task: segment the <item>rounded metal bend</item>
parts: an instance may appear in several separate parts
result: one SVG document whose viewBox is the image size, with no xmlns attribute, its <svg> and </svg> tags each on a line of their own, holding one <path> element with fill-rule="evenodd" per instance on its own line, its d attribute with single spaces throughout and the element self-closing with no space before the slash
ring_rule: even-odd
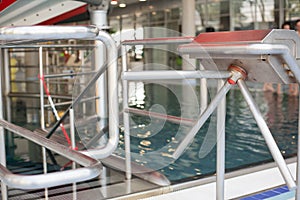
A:
<svg viewBox="0 0 300 200">
<path fill-rule="evenodd" d="M 98 161 L 92 158 L 86 156 L 78 152 L 58 143 L 44 137 L 36 132 L 33 132 L 26 129 L 13 124 L 4 120 L 0 120 L 0 125 L 4 128 L 35 143 L 59 154 L 69 159 L 78 163 L 85 167 L 65 171 L 55 172 L 50 173 L 46 174 L 30 175 L 13 174 L 6 168 L 2 165 L 0 165 L 0 179 L 6 184 L 11 187 L 23 189 L 33 189 L 49 187 L 83 181 L 93 178 L 97 176 L 101 173 L 102 169 L 102 164 Z"/>
</svg>

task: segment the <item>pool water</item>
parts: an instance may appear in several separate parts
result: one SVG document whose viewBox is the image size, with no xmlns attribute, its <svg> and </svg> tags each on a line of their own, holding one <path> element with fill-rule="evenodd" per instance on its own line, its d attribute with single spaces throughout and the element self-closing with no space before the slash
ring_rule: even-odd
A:
<svg viewBox="0 0 300 200">
<path fill-rule="evenodd" d="M 216 114 L 214 113 L 199 131 L 191 144 L 181 156 L 176 160 L 169 158 L 171 154 L 180 140 L 191 127 L 187 125 L 179 124 L 152 119 L 148 117 L 130 114 L 131 130 L 131 144 L 132 160 L 140 163 L 146 166 L 160 171 L 165 175 L 173 182 L 177 182 L 184 179 L 195 178 L 199 178 L 216 172 L 216 142 L 217 138 L 215 122 L 216 122 Z M 273 161 L 270 153 L 263 137 L 240 91 L 236 88 L 230 91 L 226 97 L 227 101 L 226 127 L 226 171 L 242 168 L 259 164 L 265 162 L 269 162 Z M 290 157 L 296 154 L 297 149 L 298 101 L 298 97 L 289 95 L 286 92 L 282 94 L 277 94 L 260 90 L 255 90 L 252 94 L 270 129 L 284 157 Z M 144 96 L 140 99 L 136 97 L 129 102 L 131 107 L 148 110 L 155 110 L 169 115 L 182 116 L 186 109 L 191 113 L 191 118 L 196 119 L 195 110 L 200 109 L 198 105 L 194 106 L 188 97 L 188 103 L 183 103 L 182 96 L 178 98 L 177 92 L 183 92 L 184 89 L 175 91 L 168 86 L 153 83 L 155 84 L 147 84 L 143 87 L 144 91 Z M 124 144 L 122 139 L 117 153 L 124 154 Z M 214 87 L 210 91 L 210 98 L 213 98 L 216 91 Z M 196 86 L 195 91 L 200 91 Z M 184 104 L 185 108 L 181 109 Z"/>
<path fill-rule="evenodd" d="M 178 124 L 146 116 L 141 116 L 134 114 L 130 114 L 130 121 L 131 159 L 136 162 L 149 168 L 160 171 L 172 182 L 179 182 L 186 179 L 193 179 L 216 173 L 216 142 L 218 138 L 216 131 L 216 112 L 212 115 L 198 132 L 193 141 L 181 156 L 177 159 L 170 157 L 179 143 L 185 135 L 191 129 L 191 125 L 187 125 L 183 123 Z M 240 91 L 235 87 L 226 96 L 227 103 L 226 110 L 226 171 L 229 171 L 259 164 L 273 161 L 270 153 L 263 137 Z M 134 82 L 129 91 L 130 95 L 129 102 L 130 107 L 145 110 L 181 117 L 194 120 L 198 117 L 200 108 L 199 97 L 199 86 L 192 87 L 193 92 L 189 92 L 190 87 L 183 87 L 182 84 L 156 83 L 148 83 Z M 281 94 L 261 91 L 262 85 L 258 84 L 250 87 L 252 95 L 264 117 L 284 157 L 290 157 L 295 155 L 297 150 L 298 112 L 298 97 L 290 95 L 285 91 Z M 120 144 L 116 154 L 124 156 L 124 140 L 121 123 L 121 133 Z M 216 92 L 215 83 L 209 89 L 209 101 L 213 98 Z M 32 127 L 39 126 L 37 124 Z"/>
</svg>

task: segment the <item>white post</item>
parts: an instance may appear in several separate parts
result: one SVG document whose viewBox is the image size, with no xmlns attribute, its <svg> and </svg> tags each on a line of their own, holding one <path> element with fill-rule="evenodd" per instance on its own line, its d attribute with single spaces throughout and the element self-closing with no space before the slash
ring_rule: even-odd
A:
<svg viewBox="0 0 300 200">
<path fill-rule="evenodd" d="M 296 180 L 297 188 L 295 198 L 296 200 L 300 200 L 300 183 L 299 185 L 300 179 L 300 100 L 299 102 L 298 119 L 298 141 L 297 148 L 298 146 L 297 157 L 297 172 L 296 170 L 297 175 Z M 299 99 L 300 97 L 300 93 L 299 93 L 298 97 Z"/>
<path fill-rule="evenodd" d="M 235 6 L 234 2 L 235 4 L 235 2 L 231 0 L 229 0 L 229 7 L 230 11 L 229 9 L 230 16 L 229 21 L 230 19 L 230 25 L 229 29 L 230 31 L 234 31 L 235 29 L 235 20 L 234 16 L 235 12 L 234 10 Z"/>
<path fill-rule="evenodd" d="M 45 128 L 45 123 L 44 106 L 44 90 L 43 86 L 45 79 L 44 81 L 43 64 L 43 47 L 39 47 L 39 64 L 40 86 L 40 124 L 42 129 L 44 130 Z M 43 147 L 42 148 L 43 167 L 44 174 L 47 174 L 47 164 L 46 149 L 47 148 Z M 47 200 L 48 198 L 48 190 L 49 189 L 45 188 L 45 199 Z"/>
<path fill-rule="evenodd" d="M 10 65 L 10 61 L 8 49 L 3 49 L 3 54 L 1 58 L 3 58 L 3 64 L 4 66 L 0 69 L 4 69 L 5 70 L 0 73 L 4 72 L 4 76 L 2 77 L 5 77 L 4 84 L 4 93 L 2 94 L 6 94 L 10 93 L 11 89 L 11 84 Z M 10 156 L 14 156 L 14 133 L 10 132 L 8 132 L 6 133 L 7 141 L 7 146 L 8 152 Z M 6 119 L 11 122 L 12 118 L 12 111 L 11 107 L 12 103 L 12 98 L 7 95 L 5 95 L 6 101 Z"/>
<path fill-rule="evenodd" d="M 182 33 L 187 36 L 194 36 L 195 34 L 195 0 L 182 0 Z"/>
<path fill-rule="evenodd" d="M 201 78 L 200 81 L 200 98 L 199 96 L 200 100 L 200 113 L 202 114 L 206 108 L 208 103 L 208 96 L 207 79 L 205 78 Z M 200 64 L 199 69 L 201 70 L 205 70 L 205 69 L 201 63 Z"/>
<path fill-rule="evenodd" d="M 5 143 L 4 128 L 2 127 L 0 127 L 0 164 L 4 166 L 6 166 L 6 158 Z M 7 200 L 8 199 L 7 188 L 6 183 L 5 185 L 3 181 L 1 181 L 1 195 L 3 200 Z M 3 100 L 2 85 L 1 83 L 0 86 L 0 119 L 4 119 L 3 112 Z M 0 75 L 0 81 L 2 84 L 3 75 L 2 76 L 3 72 L 2 74 L 3 67 L 1 67 L 0 70 L 1 70 Z M 0 57 L 2 60 L 3 56 L 2 51 L 0 48 Z M 3 63 L 4 62 L 0 62 L 1 63 Z"/>
<path fill-rule="evenodd" d="M 98 128 L 101 130 L 107 125 L 108 111 L 107 107 L 108 103 L 107 96 L 107 73 L 103 73 L 99 78 L 97 81 L 96 86 L 96 95 L 99 97 L 96 109 L 96 111 L 100 118 L 100 124 Z M 91 17 L 91 24 L 95 25 L 96 26 L 100 29 L 107 26 L 107 7 L 106 5 L 103 9 L 101 6 L 91 6 L 90 5 L 89 10 Z M 95 70 L 97 70 L 102 66 L 103 66 L 106 60 L 105 47 L 103 43 L 99 41 L 95 41 L 96 45 L 94 57 Z"/>
<path fill-rule="evenodd" d="M 100 123 L 98 127 L 100 132 L 103 128 L 107 126 L 108 112 L 107 106 L 108 104 L 108 94 L 107 87 L 108 89 L 107 76 L 107 72 L 104 72 L 99 78 L 96 83 L 96 96 L 100 97 L 97 104 L 96 111 L 100 118 Z M 107 26 L 108 25 L 107 20 L 107 16 L 108 4 L 104 5 L 101 10 L 99 5 L 99 7 L 95 6 L 90 6 L 89 9 L 91 17 L 91 24 L 96 25 L 100 30 Z M 94 57 L 95 70 L 97 70 L 107 61 L 106 56 L 107 58 L 106 51 L 110 51 L 107 49 L 105 49 L 105 45 L 101 42 L 97 40 L 95 43 L 96 45 Z M 102 183 L 106 183 L 106 179 L 105 179 L 107 171 L 105 167 L 103 167 L 103 172 L 102 170 L 101 177 Z M 104 1 L 104 4 L 108 2 L 111 2 L 109 1 Z M 108 191 L 104 190 L 104 194 Z"/>
<path fill-rule="evenodd" d="M 217 176 L 216 177 L 216 188 L 217 200 L 223 200 L 224 198 L 224 189 L 225 169 L 225 128 L 226 108 L 226 96 L 225 94 L 223 98 L 220 102 L 218 106 L 217 113 L 217 142 L 217 153 L 216 172 Z M 224 84 L 224 80 L 220 79 L 219 81 L 218 79 L 218 89 L 220 89 Z"/>
<path fill-rule="evenodd" d="M 75 124 L 74 111 L 72 107 L 70 110 L 69 116 L 70 114 L 70 129 L 71 141 L 71 145 L 72 149 L 75 149 L 76 145 L 75 136 Z M 73 200 L 76 200 L 77 198 L 77 189 L 76 182 L 74 182 L 72 187 L 73 189 Z M 76 169 L 76 162 L 72 162 L 72 169 Z"/>
<path fill-rule="evenodd" d="M 125 149 L 125 163 L 126 179 L 129 180 L 130 180 L 132 175 L 131 174 L 132 172 L 131 167 L 130 140 L 130 134 L 129 117 L 129 113 L 125 112 L 125 109 L 128 109 L 128 81 L 124 79 L 123 78 L 122 84 L 123 82 L 123 108 L 124 112 L 123 113 L 124 129 L 124 133 Z M 126 47 L 124 44 L 122 47 L 122 72 L 126 72 L 128 70 L 127 63 L 127 54 Z"/>
<path fill-rule="evenodd" d="M 185 80 L 182 80 L 182 97 L 181 110 L 182 112 L 181 117 L 186 118 L 192 118 L 190 119 L 196 118 L 199 113 L 200 115 L 200 110 L 198 100 L 196 93 L 196 84 L 197 80 L 195 79 L 189 79 Z M 195 35 L 195 0 L 182 0 L 182 35 L 185 36 L 190 36 L 194 37 Z M 182 55 L 182 70 L 196 71 L 196 60 L 194 59 L 190 59 L 188 55 Z M 193 105 L 195 106 L 190 106 Z M 197 111 L 199 112 L 194 112 Z"/>
<path fill-rule="evenodd" d="M 296 185 L 289 169 L 286 164 L 284 159 L 272 135 L 260 111 L 253 98 L 244 81 L 239 79 L 238 83 L 238 87 L 239 86 L 244 98 L 246 101 L 256 121 L 258 126 L 260 129 L 268 147 L 273 157 L 273 158 L 277 165 L 289 189 L 295 189 Z"/>
<path fill-rule="evenodd" d="M 185 36 L 195 36 L 195 0 L 182 0 L 182 35 Z M 193 59 L 189 59 L 187 54 L 183 56 L 182 69 L 185 70 L 196 70 L 193 68 L 195 65 L 195 60 Z"/>
</svg>

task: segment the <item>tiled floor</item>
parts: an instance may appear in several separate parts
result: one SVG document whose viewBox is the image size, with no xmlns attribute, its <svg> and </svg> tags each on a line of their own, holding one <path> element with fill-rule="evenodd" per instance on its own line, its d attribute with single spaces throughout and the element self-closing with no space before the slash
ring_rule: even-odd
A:
<svg viewBox="0 0 300 200">
<path fill-rule="evenodd" d="M 281 186 L 283 187 L 276 188 L 271 190 L 265 191 L 261 193 L 246 197 L 240 199 L 242 200 L 267 200 L 285 200 L 294 199 L 295 193 L 295 191 L 290 191 L 287 186 Z"/>
</svg>

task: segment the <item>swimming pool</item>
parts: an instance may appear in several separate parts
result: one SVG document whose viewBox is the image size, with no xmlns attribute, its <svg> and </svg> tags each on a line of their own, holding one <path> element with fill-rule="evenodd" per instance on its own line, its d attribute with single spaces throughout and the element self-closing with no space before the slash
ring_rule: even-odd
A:
<svg viewBox="0 0 300 200">
<path fill-rule="evenodd" d="M 152 119 L 132 114 L 130 115 L 131 127 L 131 144 L 132 160 L 151 168 L 159 170 L 173 182 L 180 182 L 183 180 L 200 178 L 215 173 L 216 169 L 216 139 L 217 137 L 215 124 L 217 115 L 213 114 L 198 133 L 192 143 L 184 153 L 178 160 L 170 160 L 169 155 L 175 148 L 173 144 L 178 143 L 178 132 L 189 131 L 189 126 Z M 226 171 L 230 171 L 272 161 L 273 161 L 264 139 L 250 111 L 239 90 L 232 89 L 227 95 L 226 134 Z M 280 94 L 255 90 L 252 94 L 266 120 L 271 131 L 284 157 L 290 157 L 296 154 L 297 149 L 298 97 L 289 95 L 285 92 Z M 182 116 L 182 101 L 170 86 L 163 84 L 150 83 L 140 87 L 143 94 L 141 98 L 131 98 L 130 103 L 131 107 L 148 110 L 153 110 L 153 104 L 158 112 L 162 110 L 169 115 Z M 199 108 L 199 105 L 185 104 L 186 109 L 192 111 Z M 124 143 L 121 136 L 120 146 L 118 150 L 118 154 L 123 154 Z M 214 86 L 210 90 L 211 98 L 213 97 L 215 90 Z M 257 84 L 254 88 L 262 88 L 261 84 Z M 173 85 L 172 87 L 182 87 Z M 195 91 L 199 91 L 196 86 Z"/>
<path fill-rule="evenodd" d="M 179 124 L 139 115 L 130 114 L 131 134 L 131 144 L 132 160 L 152 169 L 157 170 L 164 174 L 168 179 L 174 183 L 189 179 L 195 179 L 214 174 L 216 170 L 216 114 L 214 113 L 204 125 L 197 135 L 192 143 L 184 153 L 178 160 L 170 159 L 170 155 L 174 150 L 180 139 L 182 132 L 188 132 L 190 126 L 183 123 Z M 233 89 L 227 94 L 226 137 L 226 170 L 229 171 L 272 161 L 272 158 L 262 135 L 247 105 L 238 89 Z M 285 91 L 281 94 L 261 91 L 262 85 L 250 83 L 253 90 L 252 94 L 266 120 L 273 135 L 284 157 L 290 157 L 296 154 L 297 149 L 298 97 L 290 95 Z M 182 84 L 132 82 L 131 93 L 129 101 L 130 107 L 145 110 L 150 110 L 163 113 L 170 115 L 195 119 L 199 110 L 199 104 L 189 99 L 184 102 L 183 93 L 184 95 Z M 116 154 L 120 155 L 124 155 L 124 138 L 121 133 L 120 144 Z M 210 98 L 213 98 L 216 91 L 215 84 L 213 83 L 209 90 Z M 195 86 L 196 96 L 199 97 L 199 86 Z M 88 129 L 93 130 L 90 126 Z"/>
</svg>

